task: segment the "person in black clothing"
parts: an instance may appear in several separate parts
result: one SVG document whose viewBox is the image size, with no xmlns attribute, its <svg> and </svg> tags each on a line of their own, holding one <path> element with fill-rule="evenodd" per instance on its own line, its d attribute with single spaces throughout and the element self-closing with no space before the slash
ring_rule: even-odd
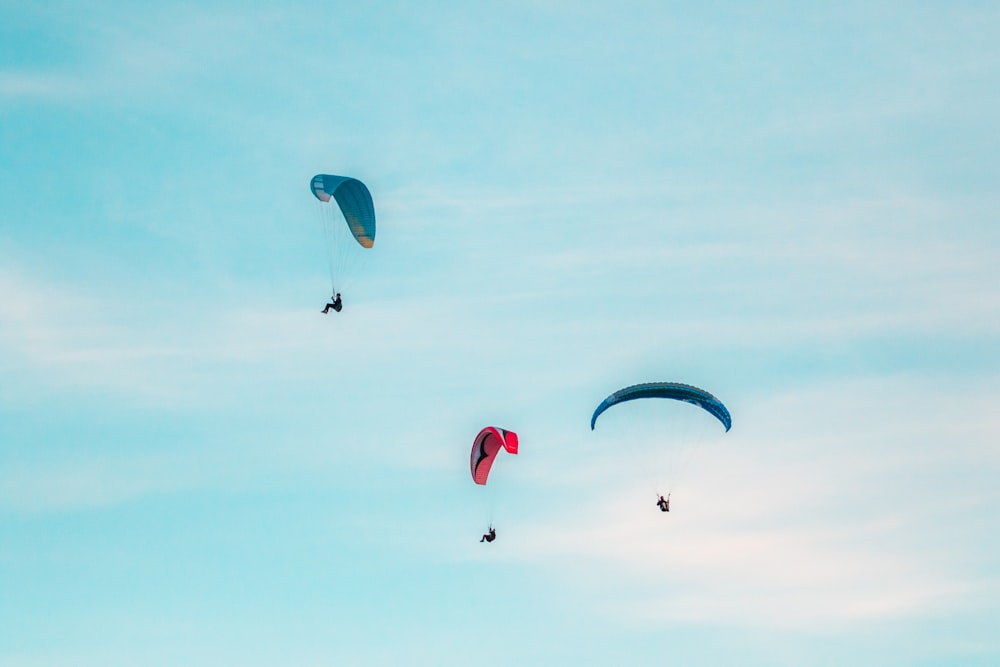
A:
<svg viewBox="0 0 1000 667">
<path fill-rule="evenodd" d="M 337 312 L 339 312 L 343 309 L 341 295 L 338 291 L 333 298 L 333 302 L 326 304 L 325 308 L 321 311 L 323 314 L 327 314 L 331 308 Z"/>
<path fill-rule="evenodd" d="M 496 538 L 496 533 L 495 529 L 491 526 L 488 533 L 483 535 L 480 541 L 483 542 L 493 542 Z"/>
<path fill-rule="evenodd" d="M 661 495 L 660 495 L 658 500 L 656 504 L 662 512 L 670 512 L 669 505 L 669 493 L 666 499 Z"/>
</svg>

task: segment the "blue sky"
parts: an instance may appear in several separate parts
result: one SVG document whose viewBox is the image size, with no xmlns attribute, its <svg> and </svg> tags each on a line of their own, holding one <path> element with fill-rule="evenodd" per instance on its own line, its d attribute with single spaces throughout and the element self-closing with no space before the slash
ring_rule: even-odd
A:
<svg viewBox="0 0 1000 667">
<path fill-rule="evenodd" d="M 0 2 L 0 664 L 16 667 L 59 665 L 506 665 L 510 664 L 993 665 L 1000 661 L 999 385 L 1000 381 L 1000 39 L 1000 9 L 991 3 L 712 3 L 701 8 L 677 3 L 21 3 Z M 330 286 L 308 181 L 316 173 L 351 174 L 370 186 L 379 218 L 376 243 L 335 318 L 319 315 Z M 712 390 L 733 412 L 733 431 L 699 439 L 665 517 L 650 496 L 677 443 L 675 414 L 661 406 L 617 406 L 590 432 L 590 411 L 615 388 L 652 379 L 688 382 Z M 480 427 L 493 424 L 519 432 L 521 453 L 500 462 L 488 495 L 469 479 L 467 452 Z M 490 546 L 477 543 L 491 512 L 501 537 Z"/>
</svg>

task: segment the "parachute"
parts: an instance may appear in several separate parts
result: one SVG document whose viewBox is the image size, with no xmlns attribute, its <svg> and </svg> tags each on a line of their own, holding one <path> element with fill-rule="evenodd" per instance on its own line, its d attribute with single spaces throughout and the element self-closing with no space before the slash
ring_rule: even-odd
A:
<svg viewBox="0 0 1000 667">
<path fill-rule="evenodd" d="M 350 177 L 320 174 L 313 177 L 310 187 L 315 197 L 322 202 L 329 204 L 331 197 L 335 199 L 356 241 L 364 248 L 372 248 L 376 232 L 374 205 L 369 189 L 360 181 Z"/>
<path fill-rule="evenodd" d="M 731 427 L 731 417 L 729 411 L 721 401 L 705 390 L 686 384 L 670 382 L 656 382 L 633 385 L 616 391 L 603 400 L 593 413 L 591 420 L 591 429 L 594 430 L 597 418 L 605 411 L 616 404 L 637 399 L 648 398 L 663 398 L 683 401 L 699 406 L 720 421 L 728 432 Z"/>
<path fill-rule="evenodd" d="M 494 461 L 501 448 L 514 455 L 518 454 L 518 436 L 515 432 L 491 426 L 482 429 L 473 442 L 470 459 L 471 474 L 474 482 L 479 485 L 485 485 Z"/>
<path fill-rule="evenodd" d="M 630 437 L 617 440 L 626 468 L 635 470 L 628 474 L 658 496 L 677 489 L 698 446 L 718 433 L 715 419 L 729 432 L 732 423 L 730 413 L 723 403 L 707 391 L 687 384 L 672 382 L 655 382 L 632 385 L 619 390 L 606 397 L 597 407 L 591 418 L 591 429 L 594 430 L 598 417 L 612 406 L 637 399 L 656 398 L 671 399 L 674 404 L 662 406 L 665 421 L 629 421 L 624 425 Z M 688 409 L 684 403 L 692 404 L 702 410 Z M 660 406 L 650 406 L 650 412 L 657 413 Z"/>
<path fill-rule="evenodd" d="M 320 216 L 327 248 L 327 257 L 330 273 L 332 292 L 337 292 L 339 283 L 349 276 L 365 255 L 365 251 L 373 247 L 376 229 L 374 204 L 369 190 L 361 181 L 351 177 L 325 174 L 318 174 L 311 179 L 311 191 L 319 203 Z"/>
</svg>

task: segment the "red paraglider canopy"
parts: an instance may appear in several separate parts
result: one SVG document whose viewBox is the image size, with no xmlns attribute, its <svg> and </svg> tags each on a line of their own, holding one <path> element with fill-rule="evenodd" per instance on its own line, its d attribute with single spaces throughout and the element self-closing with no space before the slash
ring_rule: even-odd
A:
<svg viewBox="0 0 1000 667">
<path fill-rule="evenodd" d="M 486 427 L 479 433 L 474 441 L 471 452 L 470 465 L 472 477 L 476 484 L 485 485 L 494 460 L 500 449 L 505 449 L 508 453 L 516 455 L 518 451 L 518 438 L 516 433 L 495 427 Z"/>
</svg>

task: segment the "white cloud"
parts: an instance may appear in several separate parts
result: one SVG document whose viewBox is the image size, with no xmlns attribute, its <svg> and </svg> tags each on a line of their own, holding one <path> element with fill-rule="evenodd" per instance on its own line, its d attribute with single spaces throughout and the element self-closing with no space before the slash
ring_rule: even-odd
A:
<svg viewBox="0 0 1000 667">
<path fill-rule="evenodd" d="M 192 5 L 184 8 L 148 6 L 139 13 L 128 14 L 114 9 L 116 21 L 108 21 L 106 15 L 91 8 L 56 12 L 46 17 L 46 22 L 57 35 L 60 29 L 73 34 L 66 42 L 75 49 L 72 68 L 48 71 L 8 69 L 0 72 L 0 97 L 97 102 L 101 104 L 144 99 L 172 99 L 182 92 L 197 92 L 196 84 L 219 75 L 224 68 L 235 67 L 252 56 L 268 41 L 264 37 L 279 16 L 275 13 L 215 11 Z"/>
<path fill-rule="evenodd" d="M 1000 422 L 989 408 L 998 398 L 996 387 L 972 386 L 942 394 L 928 379 L 902 377 L 849 382 L 778 396 L 760 396 L 736 416 L 734 431 L 710 447 L 702 447 L 667 515 L 658 512 L 649 491 L 624 481 L 620 448 L 587 449 L 584 464 L 571 463 L 568 473 L 590 471 L 569 490 L 564 479 L 557 480 L 559 498 L 570 495 L 574 502 L 556 501 L 556 516 L 537 517 L 505 537 L 518 543 L 501 556 L 552 568 L 600 611 L 650 624 L 665 619 L 768 627 L 825 632 L 893 618 L 945 614 L 982 605 L 998 590 L 990 572 L 968 568 L 962 543 L 976 542 L 991 520 L 990 506 L 1000 499 L 990 480 L 1000 473 L 1000 450 L 990 445 Z M 657 467 L 656 456 L 646 453 L 649 467 Z M 550 475 L 564 477 L 548 460 Z M 954 545 L 940 536 L 961 536 Z"/>
<path fill-rule="evenodd" d="M 32 73 L 12 71 L 0 71 L 0 97 L 17 98 L 39 98 L 52 99 L 77 97 L 85 93 L 85 87 L 77 78 L 64 74 L 40 73 Z"/>
<path fill-rule="evenodd" d="M 0 475 L 0 508 L 24 512 L 89 509 L 114 505 L 159 492 L 172 492 L 197 484 L 198 468 L 188 467 L 183 471 L 177 467 L 175 457 L 156 456 L 138 457 L 130 455 L 112 460 L 78 462 L 68 465 L 47 467 L 43 470 L 8 467 Z"/>
<path fill-rule="evenodd" d="M 348 301 L 346 313 L 325 317 L 319 314 L 320 301 L 308 310 L 284 307 L 265 290 L 255 291 L 255 302 L 231 301 L 224 291 L 161 297 L 152 285 L 110 289 L 78 283 L 70 291 L 65 285 L 40 279 L 29 272 L 10 267 L 0 270 L 0 361 L 10 371 L 24 371 L 36 385 L 107 389 L 166 401 L 208 398 L 252 372 L 259 382 L 275 378 L 323 377 L 331 373 L 361 373 L 375 365 L 406 359 L 416 364 L 486 355 L 498 346 L 523 343 L 528 331 L 498 320 L 492 310 L 508 296 L 476 301 L 467 297 L 431 295 L 395 300 Z M 531 335 L 564 329 L 560 322 L 549 319 L 530 328 Z"/>
</svg>

